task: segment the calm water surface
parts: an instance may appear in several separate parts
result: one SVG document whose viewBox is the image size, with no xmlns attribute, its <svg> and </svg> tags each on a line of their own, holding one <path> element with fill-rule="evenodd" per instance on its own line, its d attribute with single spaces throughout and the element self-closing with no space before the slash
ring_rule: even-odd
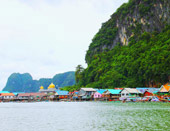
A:
<svg viewBox="0 0 170 131">
<path fill-rule="evenodd" d="M 161 130 L 163 131 L 170 130 L 170 103 L 125 103 L 103 102 L 43 102 L 41 103 L 0 103 L 0 130 L 9 131 L 70 131 L 103 131 L 108 130 L 119 131 L 123 130 L 132 131 L 141 130 L 145 131 L 148 130 Z"/>
</svg>

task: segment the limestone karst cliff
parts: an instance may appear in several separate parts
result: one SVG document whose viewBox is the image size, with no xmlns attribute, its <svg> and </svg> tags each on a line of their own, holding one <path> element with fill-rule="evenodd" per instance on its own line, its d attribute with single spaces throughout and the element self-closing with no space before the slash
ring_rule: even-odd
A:
<svg viewBox="0 0 170 131">
<path fill-rule="evenodd" d="M 141 34 L 145 32 L 149 32 L 151 33 L 155 31 L 156 32 L 161 32 L 167 24 L 170 24 L 170 1 L 168 0 L 129 0 L 129 2 L 122 5 L 111 17 L 107 22 L 103 23 L 101 28 L 97 34 L 94 37 L 91 44 L 90 45 L 86 55 L 86 63 L 90 63 L 93 58 L 94 55 L 101 52 L 110 50 L 115 47 L 114 46 L 119 44 L 122 45 L 128 45 L 132 37 L 136 39 L 137 40 Z"/>
<path fill-rule="evenodd" d="M 128 87 L 149 87 L 153 86 L 155 87 L 159 87 L 170 80 L 170 14 L 170 0 L 129 0 L 129 2 L 122 5 L 111 17 L 107 22 L 103 23 L 97 34 L 93 38 L 88 50 L 86 54 L 86 60 L 88 67 L 79 73 L 79 78 L 78 85 L 83 86 L 101 88 Z"/>
</svg>

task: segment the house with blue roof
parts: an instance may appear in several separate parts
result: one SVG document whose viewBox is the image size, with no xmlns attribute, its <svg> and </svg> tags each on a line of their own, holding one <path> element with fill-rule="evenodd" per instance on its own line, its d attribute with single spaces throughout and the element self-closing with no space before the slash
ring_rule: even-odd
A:
<svg viewBox="0 0 170 131">
<path fill-rule="evenodd" d="M 102 98 L 102 94 L 107 90 L 105 89 L 96 89 L 96 93 L 95 91 L 93 98 L 94 96 L 94 99 Z"/>
<path fill-rule="evenodd" d="M 96 91 L 101 94 L 102 94 L 107 90 L 105 89 L 97 89 Z"/>
<path fill-rule="evenodd" d="M 55 96 L 59 99 L 67 99 L 69 96 L 69 92 L 68 91 L 56 90 L 55 93 L 56 91 Z"/>
<path fill-rule="evenodd" d="M 112 89 L 108 89 L 103 93 L 103 97 L 107 98 L 111 100 L 119 100 L 119 98 L 121 95 L 121 90 Z"/>
</svg>

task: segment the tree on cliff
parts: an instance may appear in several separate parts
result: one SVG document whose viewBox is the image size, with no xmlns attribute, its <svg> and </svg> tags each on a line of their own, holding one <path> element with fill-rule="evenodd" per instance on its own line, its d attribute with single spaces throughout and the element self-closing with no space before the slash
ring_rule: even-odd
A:
<svg viewBox="0 0 170 131">
<path fill-rule="evenodd" d="M 78 84 L 80 79 L 82 79 L 82 72 L 84 71 L 84 67 L 83 69 L 82 65 L 78 65 L 76 68 L 75 74 L 76 84 Z"/>
</svg>

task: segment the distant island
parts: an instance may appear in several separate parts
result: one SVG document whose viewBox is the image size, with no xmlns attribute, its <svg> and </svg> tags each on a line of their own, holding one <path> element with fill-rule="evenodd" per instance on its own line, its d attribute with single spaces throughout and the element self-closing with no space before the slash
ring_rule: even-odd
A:
<svg viewBox="0 0 170 131">
<path fill-rule="evenodd" d="M 71 86 L 75 84 L 75 72 L 73 71 L 69 71 L 71 72 L 60 73 L 62 74 L 57 74 L 52 78 L 42 78 L 38 80 L 33 80 L 32 76 L 28 73 L 21 74 L 19 73 L 15 73 L 11 74 L 9 78 L 8 79 L 6 86 L 4 87 L 3 91 L 16 92 L 38 92 L 40 86 L 43 86 L 46 90 L 50 84 L 50 83 L 54 83 L 56 86 L 61 87 L 67 86 Z"/>
</svg>

